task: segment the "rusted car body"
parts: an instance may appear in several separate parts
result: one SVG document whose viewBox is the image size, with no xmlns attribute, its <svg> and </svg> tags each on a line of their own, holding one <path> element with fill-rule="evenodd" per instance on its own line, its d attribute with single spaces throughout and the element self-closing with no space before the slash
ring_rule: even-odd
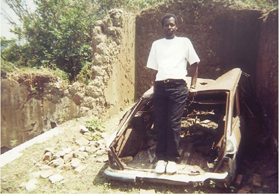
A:
<svg viewBox="0 0 280 194">
<path fill-rule="evenodd" d="M 140 181 L 149 181 L 176 184 L 203 183 L 210 180 L 219 181 L 230 183 L 235 174 L 236 166 L 236 158 L 241 140 L 240 113 L 238 86 L 242 71 L 237 68 L 231 70 L 215 80 L 198 78 L 197 82 L 196 95 L 191 94 L 186 106 L 182 120 L 182 130 L 179 150 L 181 154 L 179 161 L 177 172 L 173 175 L 165 174 L 156 174 L 154 171 L 157 160 L 155 155 L 156 133 L 153 128 L 154 114 L 152 98 L 153 92 L 153 88 L 149 89 L 133 107 L 124 115 L 119 124 L 118 129 L 107 143 L 109 162 L 109 166 L 104 172 L 105 176 L 112 179 L 135 182 Z M 187 76 L 186 81 L 189 86 L 192 79 Z"/>
</svg>

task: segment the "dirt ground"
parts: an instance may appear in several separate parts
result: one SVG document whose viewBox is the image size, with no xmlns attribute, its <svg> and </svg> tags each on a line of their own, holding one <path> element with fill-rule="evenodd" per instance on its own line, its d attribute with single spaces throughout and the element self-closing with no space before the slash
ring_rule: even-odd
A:
<svg viewBox="0 0 280 194">
<path fill-rule="evenodd" d="M 86 168 L 80 172 L 77 172 L 72 169 L 57 170 L 58 173 L 63 176 L 63 180 L 52 184 L 49 179 L 40 177 L 40 171 L 39 167 L 43 165 L 44 151 L 48 148 L 59 149 L 73 146 L 75 143 L 73 140 L 81 135 L 80 130 L 81 125 L 85 126 L 85 122 L 90 120 L 90 118 L 81 118 L 66 122 L 59 126 L 64 131 L 59 135 L 54 137 L 40 144 L 36 144 L 23 151 L 24 155 L 1 168 L 1 193 L 226 193 L 245 192 L 241 188 L 249 189 L 247 193 L 278 193 L 278 179 L 277 162 L 271 153 L 267 152 L 267 146 L 251 138 L 251 142 L 247 141 L 242 153 L 241 165 L 238 169 L 237 174 L 242 176 L 242 181 L 241 185 L 234 185 L 227 188 L 221 188 L 214 184 L 208 186 L 194 185 L 181 186 L 175 185 L 145 183 L 128 183 L 119 181 L 109 180 L 103 176 L 103 171 L 108 165 L 106 154 L 98 156 L 91 154 L 81 162 Z M 104 125 L 105 130 L 102 141 L 109 138 L 124 112 L 122 112 L 117 115 L 110 117 Z M 261 186 L 253 186 L 252 174 L 257 174 L 261 176 Z M 26 183 L 33 179 L 37 179 L 35 188 L 31 191 L 26 191 Z"/>
</svg>

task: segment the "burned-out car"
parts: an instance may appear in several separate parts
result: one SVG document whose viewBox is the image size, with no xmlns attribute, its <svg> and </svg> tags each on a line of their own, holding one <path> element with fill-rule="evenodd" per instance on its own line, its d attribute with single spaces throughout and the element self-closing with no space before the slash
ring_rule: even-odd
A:
<svg viewBox="0 0 280 194">
<path fill-rule="evenodd" d="M 154 171 L 157 160 L 155 155 L 156 137 L 156 132 L 154 129 L 154 113 L 152 97 L 154 88 L 150 88 L 132 108 L 124 115 L 119 124 L 118 129 L 107 143 L 109 162 L 109 166 L 104 172 L 105 176 L 112 179 L 135 182 L 140 181 L 147 181 L 168 183 L 175 184 L 202 183 L 210 180 L 230 183 L 235 175 L 236 165 L 236 160 L 241 138 L 239 94 L 238 86 L 242 71 L 238 68 L 231 70 L 215 80 L 198 78 L 195 94 L 190 93 L 190 97 L 186 104 L 181 124 L 182 128 L 179 150 L 181 154 L 177 168 L 176 174 L 158 174 Z M 189 86 L 192 79 L 187 76 L 186 81 Z"/>
</svg>

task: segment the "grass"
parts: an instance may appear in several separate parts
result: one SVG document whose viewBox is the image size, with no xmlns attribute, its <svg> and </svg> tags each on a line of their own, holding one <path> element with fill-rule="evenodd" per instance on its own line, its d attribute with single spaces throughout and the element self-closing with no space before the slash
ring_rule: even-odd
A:
<svg viewBox="0 0 280 194">
<path fill-rule="evenodd" d="M 62 130 L 61 134 L 50 139 L 42 143 L 34 145 L 24 150 L 22 156 L 1 168 L 1 192 L 4 193 L 138 193 L 141 191 L 145 192 L 166 193 L 183 193 L 187 192 L 196 193 L 204 193 L 219 192 L 220 190 L 216 188 L 201 187 L 185 186 L 181 186 L 162 184 L 143 182 L 132 183 L 112 180 L 104 177 L 103 172 L 108 166 L 108 162 L 97 162 L 101 157 L 107 159 L 107 155 L 95 156 L 91 153 L 88 158 L 82 161 L 83 165 L 87 168 L 79 173 L 78 173 L 71 169 L 58 171 L 64 178 L 61 182 L 53 184 L 47 179 L 35 176 L 40 172 L 39 165 L 40 164 L 44 163 L 43 159 L 45 148 L 53 148 L 56 150 L 60 150 L 63 148 L 73 146 L 75 137 L 80 136 L 80 125 L 85 125 L 86 121 L 93 121 L 88 118 L 81 118 L 68 121 L 58 126 Z M 97 124 L 100 126 L 104 126 L 105 132 L 104 134 L 109 137 L 112 132 L 111 130 L 117 125 L 124 112 L 123 112 L 118 115 L 112 117 L 105 122 Z M 24 185 L 30 180 L 34 178 L 38 180 L 35 191 L 27 192 Z"/>
<path fill-rule="evenodd" d="M 278 1 L 276 0 L 229 0 L 227 1 L 231 3 L 235 2 L 237 4 L 243 4 L 245 7 L 246 5 L 249 6 L 251 8 L 252 8 L 263 11 L 264 12 L 268 12 L 277 8 L 278 8 Z"/>
<path fill-rule="evenodd" d="M 10 62 L 9 62 L 2 60 L 1 61 L 1 77 L 8 74 L 17 73 L 37 74 L 43 74 L 54 75 L 62 80 L 69 80 L 69 75 L 63 71 L 57 68 L 55 69 L 53 69 L 45 67 L 20 67 Z"/>
</svg>

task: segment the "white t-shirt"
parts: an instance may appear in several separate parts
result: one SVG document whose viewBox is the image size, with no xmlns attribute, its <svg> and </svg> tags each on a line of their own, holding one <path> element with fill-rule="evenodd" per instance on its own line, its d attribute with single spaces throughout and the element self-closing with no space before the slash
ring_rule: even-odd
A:
<svg viewBox="0 0 280 194">
<path fill-rule="evenodd" d="M 159 81 L 169 79 L 184 79 L 187 74 L 187 61 L 191 65 L 197 62 L 201 62 L 191 42 L 188 38 L 184 37 L 176 37 L 176 36 L 172 39 L 167 39 L 165 38 L 154 41 L 151 48 L 150 53 L 148 58 L 147 67 L 158 71 L 156 77 L 156 81 Z"/>
</svg>

